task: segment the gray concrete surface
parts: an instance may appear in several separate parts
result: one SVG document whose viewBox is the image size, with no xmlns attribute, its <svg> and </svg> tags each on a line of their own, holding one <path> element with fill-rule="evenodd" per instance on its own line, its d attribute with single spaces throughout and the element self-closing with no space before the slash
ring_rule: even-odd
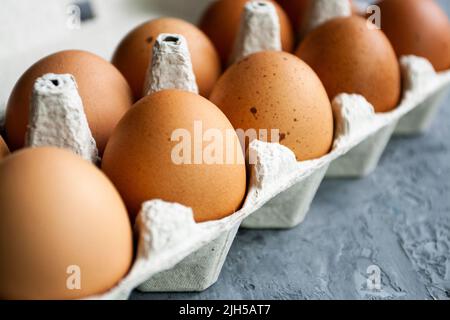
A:
<svg viewBox="0 0 450 320">
<path fill-rule="evenodd" d="M 450 299 L 450 97 L 448 97 L 430 131 L 425 135 L 412 138 L 394 138 L 389 145 L 376 172 L 366 179 L 358 180 L 326 180 L 321 187 L 306 221 L 297 228 L 286 231 L 258 231 L 240 230 L 231 250 L 218 283 L 203 293 L 170 293 L 150 294 L 134 293 L 131 299 Z M 381 291 L 367 289 L 367 268 L 374 265 L 381 269 Z M 450 0 L 441 0 L 441 4 L 450 12 Z"/>
</svg>

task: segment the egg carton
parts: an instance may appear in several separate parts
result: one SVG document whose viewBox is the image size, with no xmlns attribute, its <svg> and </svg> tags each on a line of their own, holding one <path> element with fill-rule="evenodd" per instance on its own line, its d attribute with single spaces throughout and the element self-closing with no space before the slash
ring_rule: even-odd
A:
<svg viewBox="0 0 450 320">
<path fill-rule="evenodd" d="M 450 93 L 450 88 L 445 87 L 433 94 L 413 110 L 407 114 L 399 121 L 397 126 L 394 132 L 394 135 L 399 136 L 411 136 L 423 134 L 425 132 L 429 129 L 438 111 L 447 95 Z"/>
<path fill-rule="evenodd" d="M 228 231 L 225 231 L 216 239 L 212 241 L 199 250 L 189 255 L 172 269 L 157 274 L 136 288 L 143 292 L 162 292 L 166 291 L 177 292 L 188 292 L 201 291 L 205 290 L 217 281 L 226 258 L 239 228 L 240 224 L 238 223 Z"/>
<path fill-rule="evenodd" d="M 329 166 L 326 165 L 318 169 L 303 181 L 282 192 L 269 201 L 261 208 L 242 222 L 242 227 L 250 229 L 259 229 L 263 228 L 282 229 L 292 228 L 302 223 L 304 220 Z"/>
<path fill-rule="evenodd" d="M 347 154 L 333 162 L 330 166 L 326 176 L 328 178 L 361 178 L 370 175 L 376 168 L 382 155 L 388 144 L 397 125 L 397 120 L 381 129 L 373 135 L 369 137 L 359 145 L 357 146 Z"/>
<path fill-rule="evenodd" d="M 436 73 L 431 65 L 427 60 L 417 57 L 413 60 L 405 58 L 402 61 L 403 73 L 403 77 L 406 84 L 404 95 L 415 95 L 422 91 L 435 85 L 435 89 L 422 101 L 417 102 L 414 107 L 406 112 L 399 111 L 398 109 L 384 115 L 401 113 L 397 120 L 379 130 L 376 134 L 369 138 L 347 154 L 331 164 L 329 170 L 326 175 L 327 178 L 360 178 L 368 175 L 375 170 L 384 151 L 393 134 L 400 135 L 412 135 L 424 132 L 430 125 L 442 102 L 449 90 L 449 86 L 445 84 L 445 80 L 440 87 L 439 83 L 439 79 L 444 78 L 448 72 Z M 404 64 L 415 64 L 415 69 L 409 68 Z"/>
<path fill-rule="evenodd" d="M 241 223 L 248 227 L 289 227 L 295 225 L 304 219 L 319 184 L 329 166 L 371 138 L 375 137 L 386 128 L 392 128 L 399 120 L 445 88 L 450 87 L 450 71 L 435 74 L 429 62 L 421 58 L 410 56 L 401 59 L 405 88 L 402 102 L 394 111 L 383 114 L 375 114 L 373 107 L 360 95 L 340 94 L 332 103 L 336 126 L 335 140 L 332 152 L 323 157 L 312 161 L 297 162 L 294 153 L 284 146 L 255 140 L 249 145 L 249 151 L 256 159 L 255 164 L 249 165 L 250 179 L 248 193 L 243 206 L 239 211 L 230 216 L 220 220 L 200 223 L 195 223 L 192 210 L 182 205 L 155 200 L 144 203 L 135 227 L 139 235 L 139 240 L 136 260 L 128 275 L 114 288 L 104 294 L 89 298 L 94 299 L 126 299 L 135 287 L 143 291 L 200 291 L 212 285 L 217 279 L 237 229 Z"/>
</svg>

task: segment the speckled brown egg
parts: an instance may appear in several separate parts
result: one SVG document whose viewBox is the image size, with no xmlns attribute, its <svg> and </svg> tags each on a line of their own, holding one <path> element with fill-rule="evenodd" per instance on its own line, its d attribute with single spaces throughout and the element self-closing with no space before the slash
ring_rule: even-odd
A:
<svg viewBox="0 0 450 320">
<path fill-rule="evenodd" d="M 0 299 L 72 299 L 86 297 L 103 293 L 115 286 L 128 272 L 133 256 L 132 230 L 124 204 L 115 188 L 102 172 L 93 165 L 69 151 L 53 148 L 30 148 L 15 152 L 0 163 Z"/>
<path fill-rule="evenodd" d="M 119 124 L 107 145 L 102 162 L 102 169 L 117 187 L 125 202 L 133 220 L 144 201 L 156 199 L 180 203 L 193 209 L 196 221 L 216 220 L 228 216 L 240 208 L 246 192 L 246 177 L 244 156 L 237 136 L 227 117 L 213 104 L 205 98 L 189 92 L 177 90 L 164 90 L 141 99 L 126 115 Z M 218 142 L 220 147 L 209 149 L 210 145 L 214 146 L 213 141 Z M 227 143 L 219 143 L 222 138 Z"/>
<path fill-rule="evenodd" d="M 4 158 L 8 155 L 9 155 L 9 151 L 8 147 L 1 136 L 0 137 L 0 160 Z"/>
<path fill-rule="evenodd" d="M 172 18 L 160 18 L 145 23 L 139 26 L 126 35 L 119 45 L 114 54 L 112 61 L 115 66 L 122 72 L 129 83 L 133 91 L 136 101 L 143 96 L 143 88 L 145 81 L 148 66 L 151 60 L 151 54 L 154 43 L 159 34 L 164 33 L 180 34 L 186 38 L 191 56 L 194 72 L 199 89 L 201 95 L 208 96 L 221 73 L 221 67 L 218 55 L 213 45 L 206 35 L 195 26 L 183 20 Z"/>
<path fill-rule="evenodd" d="M 73 50 L 55 53 L 42 59 L 29 68 L 21 77 L 16 84 L 7 104 L 6 123 L 6 137 L 9 146 L 12 150 L 16 150 L 24 146 L 25 135 L 28 121 L 32 88 L 36 79 L 47 73 L 66 74 L 71 74 L 75 76 L 90 128 L 101 154 L 109 137 L 117 123 L 133 103 L 131 91 L 125 79 L 115 67 L 107 61 L 89 52 Z"/>
<path fill-rule="evenodd" d="M 354 93 L 363 95 L 374 107 L 377 112 L 386 112 L 395 108 L 399 101 L 401 93 L 401 79 L 399 63 L 391 44 L 382 31 L 375 29 L 369 29 L 364 18 L 353 16 L 346 18 L 338 18 L 329 21 L 309 33 L 300 45 L 296 53 L 304 61 L 316 72 L 323 83 L 331 101 L 337 95 L 343 93 Z"/>
<path fill-rule="evenodd" d="M 450 68 L 450 23 L 448 18 L 444 11 L 432 0 L 387 0 L 379 3 L 381 10 L 381 27 L 391 42 L 398 56 L 409 55 L 414 55 L 427 58 L 433 65 L 437 71 L 442 71 Z"/>
<path fill-rule="evenodd" d="M 214 44 L 221 58 L 224 67 L 230 62 L 229 60 L 234 48 L 235 42 L 239 31 L 241 19 L 244 9 L 244 7 L 248 0 L 218 0 L 211 4 L 203 16 L 200 23 L 200 28 L 207 34 Z M 282 47 L 284 51 L 292 52 L 294 44 L 294 34 L 289 20 L 286 14 L 280 6 L 274 2 L 275 6 L 277 10 L 280 22 Z"/>
<path fill-rule="evenodd" d="M 259 135 L 264 130 L 269 133 L 273 130 L 278 130 L 280 143 L 291 149 L 295 154 L 298 160 L 307 160 L 321 157 L 329 152 L 333 139 L 333 119 L 331 106 L 324 88 L 318 77 L 310 67 L 293 55 L 283 52 L 267 51 L 254 54 L 231 66 L 219 80 L 212 93 L 210 98 L 227 116 L 235 128 L 244 130 L 255 129 Z M 277 137 L 269 136 L 269 141 L 276 141 Z"/>
</svg>

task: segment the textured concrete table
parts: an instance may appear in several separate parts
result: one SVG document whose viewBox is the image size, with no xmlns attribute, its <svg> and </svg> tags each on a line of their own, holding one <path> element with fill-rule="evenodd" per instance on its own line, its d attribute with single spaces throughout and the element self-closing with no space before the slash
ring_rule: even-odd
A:
<svg viewBox="0 0 450 320">
<path fill-rule="evenodd" d="M 132 299 L 419 299 L 450 299 L 450 97 L 448 97 L 430 131 L 425 135 L 413 138 L 393 138 L 376 172 L 366 179 L 358 180 L 326 180 L 321 187 L 306 221 L 296 229 L 285 231 L 257 231 L 241 230 L 238 234 L 217 284 L 202 293 L 133 294 Z M 367 289 L 368 266 L 377 266 L 381 272 L 381 290 L 375 291 Z M 450 1 L 442 0 L 441 4 L 450 12 Z"/>
</svg>

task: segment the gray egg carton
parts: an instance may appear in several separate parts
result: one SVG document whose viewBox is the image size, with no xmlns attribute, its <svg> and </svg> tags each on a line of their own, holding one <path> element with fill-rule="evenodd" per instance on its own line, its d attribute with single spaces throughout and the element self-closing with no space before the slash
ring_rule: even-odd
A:
<svg viewBox="0 0 450 320">
<path fill-rule="evenodd" d="M 408 136 L 412 136 L 421 134 L 427 131 L 436 115 L 444 100 L 450 91 L 450 87 L 445 86 L 429 97 L 425 101 L 421 103 L 413 110 L 400 119 L 396 128 L 393 135 Z"/>
</svg>

